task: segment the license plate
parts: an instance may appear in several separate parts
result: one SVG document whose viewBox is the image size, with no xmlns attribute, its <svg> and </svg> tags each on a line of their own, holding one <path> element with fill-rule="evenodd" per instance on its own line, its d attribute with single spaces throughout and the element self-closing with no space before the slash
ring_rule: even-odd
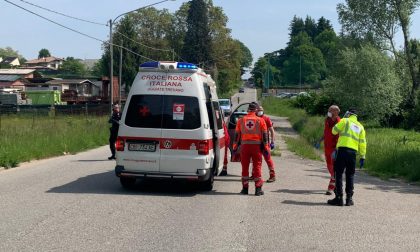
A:
<svg viewBox="0 0 420 252">
<path fill-rule="evenodd" d="M 155 152 L 156 150 L 156 145 L 153 143 L 129 143 L 128 146 L 128 150 L 131 151 L 138 151 L 151 152 Z"/>
</svg>

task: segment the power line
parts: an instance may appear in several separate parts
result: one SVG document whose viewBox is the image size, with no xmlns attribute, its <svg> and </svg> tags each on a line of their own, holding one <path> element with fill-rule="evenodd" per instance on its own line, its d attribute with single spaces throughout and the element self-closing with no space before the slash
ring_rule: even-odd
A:
<svg viewBox="0 0 420 252">
<path fill-rule="evenodd" d="M 33 6 L 50 12 L 63 16 L 80 21 L 89 23 L 104 26 L 108 26 L 108 24 L 101 23 L 93 21 L 91 21 L 87 20 L 72 16 L 62 13 L 56 11 L 40 6 L 36 4 L 34 4 L 24 0 L 18 0 L 22 2 Z"/>
<path fill-rule="evenodd" d="M 108 26 L 108 24 L 105 24 L 87 20 L 80 18 L 72 16 L 56 11 L 47 8 L 30 2 L 23 0 L 18 0 L 22 2 L 33 6 L 50 12 L 66 17 L 80 21 L 103 26 Z M 175 55 L 177 55 L 181 60 L 182 58 L 172 49 L 163 49 L 152 47 L 138 41 L 132 39 L 127 36 L 121 32 L 115 31 L 118 35 L 119 34 L 125 38 L 146 48 L 153 50 L 160 51 L 171 52 Z"/>
<path fill-rule="evenodd" d="M 17 7 L 26 11 L 41 18 L 57 25 L 61 27 L 76 33 L 83 36 L 87 37 L 100 42 L 103 43 L 121 48 L 127 50 L 127 51 L 136 55 L 140 57 L 144 58 L 148 60 L 157 61 L 145 56 L 139 54 L 133 51 L 132 50 L 120 45 L 112 44 L 108 42 L 97 38 L 82 32 L 76 30 L 72 28 L 68 27 L 50 19 L 43 16 L 25 8 L 12 2 L 8 0 L 3 0 L 6 2 Z"/>
<path fill-rule="evenodd" d="M 130 38 L 124 34 L 120 32 L 116 31 L 115 32 L 115 33 L 119 34 L 125 38 L 131 41 L 147 48 L 153 50 L 162 51 L 171 52 L 174 50 L 170 49 L 165 49 L 155 48 L 142 43 L 136 40 Z"/>
</svg>

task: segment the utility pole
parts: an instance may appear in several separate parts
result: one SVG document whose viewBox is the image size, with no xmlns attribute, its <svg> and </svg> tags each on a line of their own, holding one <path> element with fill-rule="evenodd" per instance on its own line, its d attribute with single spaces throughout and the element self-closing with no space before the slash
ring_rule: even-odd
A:
<svg viewBox="0 0 420 252">
<path fill-rule="evenodd" d="M 119 105 L 121 105 L 121 95 L 122 79 L 122 67 L 123 51 L 123 40 L 121 39 L 120 55 L 119 70 Z"/>
<path fill-rule="evenodd" d="M 110 86 L 110 111 L 112 115 L 113 101 L 113 39 L 112 28 L 113 22 L 111 18 L 109 22 L 110 26 L 110 45 L 109 43 L 110 49 Z"/>
<path fill-rule="evenodd" d="M 302 58 L 300 55 L 300 67 L 299 80 L 300 92 L 302 92 L 302 85 L 301 87 L 302 83 L 301 85 L 302 71 Z"/>
</svg>

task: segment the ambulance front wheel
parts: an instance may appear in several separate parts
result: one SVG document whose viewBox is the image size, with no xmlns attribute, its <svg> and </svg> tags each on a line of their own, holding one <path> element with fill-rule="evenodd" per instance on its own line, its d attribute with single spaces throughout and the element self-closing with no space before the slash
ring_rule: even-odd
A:
<svg viewBox="0 0 420 252">
<path fill-rule="evenodd" d="M 214 179 L 214 175 L 213 168 L 210 172 L 210 175 L 208 179 L 204 181 L 200 182 L 200 189 L 204 191 L 211 191 L 213 189 Z"/>
<path fill-rule="evenodd" d="M 120 182 L 123 188 L 128 189 L 133 189 L 136 182 L 136 178 L 132 177 L 120 177 Z"/>
</svg>

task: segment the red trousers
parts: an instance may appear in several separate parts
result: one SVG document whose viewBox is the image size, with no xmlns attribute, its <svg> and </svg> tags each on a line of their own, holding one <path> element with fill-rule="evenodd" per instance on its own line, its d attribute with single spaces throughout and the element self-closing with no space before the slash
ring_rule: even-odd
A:
<svg viewBox="0 0 420 252">
<path fill-rule="evenodd" d="M 328 188 L 328 190 L 333 190 L 335 189 L 335 185 L 334 168 L 334 161 L 331 156 L 332 154 L 336 149 L 334 148 L 324 148 L 325 156 L 326 161 L 328 170 L 330 174 L 330 180 Z"/>
<path fill-rule="evenodd" d="M 244 188 L 249 188 L 249 164 L 252 159 L 253 166 L 252 175 L 254 179 L 255 185 L 257 188 L 263 186 L 262 173 L 261 169 L 262 167 L 262 153 L 259 144 L 243 144 L 240 149 L 241 153 L 242 176 L 242 183 Z"/>
<path fill-rule="evenodd" d="M 227 169 L 228 159 L 228 150 L 229 150 L 228 146 L 225 146 L 225 153 L 223 165 L 223 169 Z"/>
<path fill-rule="evenodd" d="M 268 151 L 263 154 L 263 155 L 265 162 L 266 162 L 269 169 L 270 178 L 273 177 L 275 177 L 275 172 L 274 163 L 272 159 L 270 151 Z"/>
</svg>

